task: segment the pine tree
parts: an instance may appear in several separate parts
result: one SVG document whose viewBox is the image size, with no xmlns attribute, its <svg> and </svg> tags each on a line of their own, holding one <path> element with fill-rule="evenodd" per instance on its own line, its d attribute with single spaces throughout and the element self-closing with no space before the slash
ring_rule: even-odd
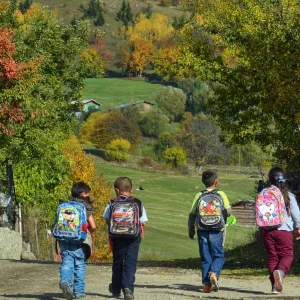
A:
<svg viewBox="0 0 300 300">
<path fill-rule="evenodd" d="M 118 13 L 117 14 L 117 19 L 122 21 L 126 27 L 127 27 L 129 23 L 133 21 L 133 15 L 131 7 L 129 2 L 126 4 L 125 0 L 123 0 L 122 5 Z"/>
<path fill-rule="evenodd" d="M 124 21 L 124 23 L 126 26 L 131 22 L 133 21 L 133 15 L 129 1 L 127 4 L 125 13 L 126 17 L 126 25 Z"/>
<path fill-rule="evenodd" d="M 102 8 L 100 3 L 99 0 L 97 0 L 95 8 L 97 14 L 96 19 L 94 22 L 94 25 L 97 26 L 102 26 L 106 23 L 105 22 L 103 14 L 103 8 Z"/>
<path fill-rule="evenodd" d="M 126 8 L 126 4 L 125 0 L 123 0 L 122 3 L 121 8 L 117 14 L 117 19 L 123 21 L 124 23 L 125 15 Z"/>
</svg>

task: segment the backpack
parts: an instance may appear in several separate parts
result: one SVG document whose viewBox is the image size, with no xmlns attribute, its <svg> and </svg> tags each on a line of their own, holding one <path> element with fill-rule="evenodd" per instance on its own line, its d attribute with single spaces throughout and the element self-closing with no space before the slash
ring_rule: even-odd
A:
<svg viewBox="0 0 300 300">
<path fill-rule="evenodd" d="M 215 230 L 220 230 L 225 227 L 226 222 L 224 216 L 225 211 L 222 197 L 217 191 L 217 189 L 210 191 L 206 190 L 202 191 L 197 203 L 196 214 L 196 223 L 198 230 L 208 230 L 206 231 Z"/>
<path fill-rule="evenodd" d="M 134 238 L 138 236 L 141 232 L 140 215 L 140 206 L 137 202 L 135 198 L 131 197 L 122 198 L 118 197 L 111 200 L 110 205 L 111 212 L 110 213 L 110 218 L 108 226 L 108 233 L 110 237 L 115 238 Z"/>
<path fill-rule="evenodd" d="M 78 243 L 82 243 L 86 239 L 87 235 L 87 224 L 86 209 L 84 204 L 74 201 L 66 201 L 59 205 L 57 211 L 57 215 L 56 224 L 54 225 L 53 234 L 54 238 L 60 241 L 68 241 Z"/>
<path fill-rule="evenodd" d="M 263 189 L 256 197 L 255 206 L 256 218 L 256 222 L 259 227 L 262 227 L 267 229 L 280 227 L 284 223 L 287 221 L 288 216 L 283 196 L 279 188 L 275 186 L 271 186 L 271 187 Z"/>
</svg>

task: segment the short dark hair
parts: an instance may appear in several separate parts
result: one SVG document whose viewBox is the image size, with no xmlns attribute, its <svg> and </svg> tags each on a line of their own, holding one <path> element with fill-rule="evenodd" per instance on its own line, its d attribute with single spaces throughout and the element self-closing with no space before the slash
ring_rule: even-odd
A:
<svg viewBox="0 0 300 300">
<path fill-rule="evenodd" d="M 80 196 L 83 192 L 88 193 L 92 190 L 91 189 L 89 185 L 84 182 L 78 182 L 74 184 L 72 188 L 71 195 L 72 193 L 72 197 L 76 198 Z"/>
<path fill-rule="evenodd" d="M 212 186 L 217 178 L 218 178 L 216 171 L 212 170 L 209 169 L 209 170 L 204 171 L 202 174 L 202 181 L 205 186 L 208 187 Z"/>
<path fill-rule="evenodd" d="M 119 177 L 114 183 L 114 188 L 118 189 L 121 192 L 128 192 L 132 190 L 132 181 L 127 177 Z"/>
</svg>

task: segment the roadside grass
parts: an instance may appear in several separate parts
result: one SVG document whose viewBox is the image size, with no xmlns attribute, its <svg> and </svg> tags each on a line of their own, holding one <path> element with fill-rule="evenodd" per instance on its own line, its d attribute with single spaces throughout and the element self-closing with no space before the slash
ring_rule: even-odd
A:
<svg viewBox="0 0 300 300">
<path fill-rule="evenodd" d="M 147 101 L 156 105 L 156 97 L 159 90 L 163 89 L 164 85 L 156 83 L 155 84 L 144 81 L 138 80 L 134 80 L 118 78 L 88 78 L 90 79 L 85 79 L 84 84 L 85 86 L 83 91 L 84 99 L 94 99 L 102 104 L 101 111 L 106 111 L 110 108 L 113 108 L 121 104 L 139 101 Z"/>
<path fill-rule="evenodd" d="M 157 171 L 141 171 L 123 167 L 115 163 L 110 163 L 95 155 L 91 155 L 94 161 L 98 173 L 103 175 L 110 183 L 113 188 L 113 181 L 120 176 L 127 176 L 133 180 L 133 195 L 144 202 L 149 221 L 145 228 L 145 238 L 142 243 L 139 259 L 143 262 L 151 261 L 155 264 L 174 267 L 191 268 L 199 269 L 199 253 L 197 239 L 189 240 L 187 233 L 187 219 L 192 202 L 196 193 L 204 189 L 200 176 L 188 176 L 169 174 Z M 256 274 L 264 273 L 265 270 L 261 271 L 262 267 L 266 267 L 265 254 L 262 242 L 258 241 L 255 237 L 256 228 L 235 225 L 231 225 L 227 227 L 225 247 L 227 260 L 224 268 L 232 273 L 249 268 L 254 270 L 246 272 Z M 253 199 L 253 194 L 255 179 L 241 173 L 237 174 L 231 173 L 226 168 L 226 172 L 220 172 L 219 179 L 219 189 L 225 191 L 231 203 L 241 199 Z M 143 186 L 143 190 L 138 190 L 139 186 Z M 89 146 L 85 145 L 87 153 Z M 112 187 L 112 196 L 114 195 Z"/>
</svg>

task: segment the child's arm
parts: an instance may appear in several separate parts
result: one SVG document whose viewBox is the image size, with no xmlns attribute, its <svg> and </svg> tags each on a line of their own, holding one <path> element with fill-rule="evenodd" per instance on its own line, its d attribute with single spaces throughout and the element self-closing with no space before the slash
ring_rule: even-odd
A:
<svg viewBox="0 0 300 300">
<path fill-rule="evenodd" d="M 93 217 L 93 215 L 91 215 L 88 219 L 89 225 L 88 229 L 90 233 L 93 233 L 96 229 L 96 225 L 95 221 Z"/>
<path fill-rule="evenodd" d="M 193 240 L 194 240 L 195 232 L 195 226 L 196 214 L 192 213 L 189 214 L 188 223 L 188 230 L 189 238 Z"/>
</svg>

